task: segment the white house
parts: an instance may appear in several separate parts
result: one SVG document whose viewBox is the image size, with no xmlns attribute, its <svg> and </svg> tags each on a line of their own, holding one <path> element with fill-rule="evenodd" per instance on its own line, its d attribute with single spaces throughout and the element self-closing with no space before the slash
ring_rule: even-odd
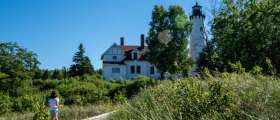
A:
<svg viewBox="0 0 280 120">
<path fill-rule="evenodd" d="M 144 35 L 141 35 L 140 41 L 140 45 L 139 46 L 135 45 L 124 45 L 124 37 L 121 37 L 120 42 L 120 46 L 115 43 L 103 53 L 101 59 L 103 62 L 103 76 L 105 80 L 114 80 L 119 79 L 117 80 L 128 79 L 132 79 L 138 76 L 146 76 L 157 79 L 160 77 L 160 74 L 154 65 L 150 64 L 145 58 L 144 55 L 147 48 L 145 45 L 144 39 Z"/>
</svg>

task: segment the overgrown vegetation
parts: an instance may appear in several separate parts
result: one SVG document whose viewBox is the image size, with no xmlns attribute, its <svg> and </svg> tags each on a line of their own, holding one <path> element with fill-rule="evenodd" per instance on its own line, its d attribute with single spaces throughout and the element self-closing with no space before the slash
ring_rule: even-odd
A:
<svg viewBox="0 0 280 120">
<path fill-rule="evenodd" d="M 35 113 L 35 115 L 42 116 L 47 115 L 48 118 L 47 101 L 52 90 L 57 90 L 60 94 L 61 104 L 67 106 L 71 106 L 75 105 L 83 106 L 91 104 L 106 103 L 112 103 L 116 104 L 121 103 L 135 95 L 142 89 L 147 87 L 156 85 L 158 83 L 156 81 L 148 78 L 142 77 L 136 79 L 132 81 L 105 81 L 96 76 L 86 76 L 70 78 L 65 80 L 24 80 L 8 79 L 4 79 L 0 80 L 1 84 L 0 104 L 1 108 L 0 112 L 0 116 L 7 113 L 14 112 L 18 112 L 22 113 L 31 112 Z M 62 113 L 65 114 L 70 114 L 68 113 Z"/>
<path fill-rule="evenodd" d="M 209 74 L 204 79 L 198 77 L 172 81 L 166 81 L 162 84 L 153 88 L 142 91 L 139 95 L 132 100 L 116 113 L 111 116 L 108 120 L 129 120 L 133 119 L 138 120 L 178 120 L 195 119 L 193 120 L 202 119 L 274 119 L 278 119 L 280 110 L 280 78 L 270 76 L 254 75 L 246 73 L 241 74 L 233 73 L 222 73 L 214 77 Z"/>
<path fill-rule="evenodd" d="M 279 37 L 280 33 L 280 17 L 278 17 L 280 10 L 280 0 L 222 0 L 221 6 L 214 15 L 213 21 L 211 26 L 212 36 L 212 41 L 209 41 L 208 46 L 204 49 L 204 53 L 202 53 L 200 61 L 198 62 L 201 68 L 207 67 L 211 70 L 217 70 L 222 72 L 226 71 L 230 71 L 230 64 L 239 62 L 245 69 L 247 71 L 252 70 L 255 66 L 259 66 L 263 69 L 265 74 L 272 75 L 276 74 L 277 72 L 280 73 L 280 41 Z"/>
</svg>

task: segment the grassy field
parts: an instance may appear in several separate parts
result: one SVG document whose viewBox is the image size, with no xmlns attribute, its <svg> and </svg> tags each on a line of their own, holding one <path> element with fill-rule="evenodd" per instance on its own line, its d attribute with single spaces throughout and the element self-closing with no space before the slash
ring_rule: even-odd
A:
<svg viewBox="0 0 280 120">
<path fill-rule="evenodd" d="M 206 120 L 207 119 L 249 119 L 247 120 L 256 119 L 266 119 L 275 120 L 280 118 L 280 79 L 277 77 L 257 75 L 252 75 L 248 73 L 240 74 L 230 73 L 225 73 L 214 76 L 209 75 L 203 78 L 189 78 L 172 81 L 165 81 L 161 84 L 153 88 L 144 90 L 136 97 L 125 104 L 120 110 L 109 117 L 109 120 L 175 120 L 198 119 Z"/>
</svg>

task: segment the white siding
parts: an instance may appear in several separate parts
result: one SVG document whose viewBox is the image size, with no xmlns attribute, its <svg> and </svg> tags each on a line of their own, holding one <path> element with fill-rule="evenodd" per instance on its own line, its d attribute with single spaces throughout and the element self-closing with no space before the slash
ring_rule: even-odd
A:
<svg viewBox="0 0 280 120">
<path fill-rule="evenodd" d="M 124 52 L 120 47 L 116 46 L 113 45 L 113 46 L 106 51 L 103 55 L 103 56 L 102 60 L 105 61 L 121 61 L 124 59 Z M 116 56 L 117 59 L 115 60 L 113 58 L 113 56 Z"/>
<path fill-rule="evenodd" d="M 205 32 L 204 29 L 204 18 L 201 16 L 194 16 L 192 20 L 191 19 L 192 27 L 192 31 L 190 37 L 190 54 L 193 61 L 196 62 L 199 57 L 199 56 L 203 49 L 206 45 L 206 43 L 204 33 Z"/>
<path fill-rule="evenodd" d="M 105 80 L 121 80 L 126 79 L 126 67 L 125 65 L 111 64 L 103 64 L 103 76 Z M 112 72 L 112 68 L 118 68 L 120 69 L 120 73 L 114 73 Z"/>
<path fill-rule="evenodd" d="M 126 66 L 126 78 L 128 79 L 132 79 L 138 76 L 146 76 L 151 77 L 157 79 L 161 76 L 160 75 L 157 69 L 155 67 L 155 71 L 153 72 L 155 72 L 152 76 L 150 73 L 150 69 L 152 66 L 149 62 L 145 61 L 140 61 L 136 60 L 134 61 L 127 61 L 125 62 Z M 140 66 L 141 68 L 141 73 L 139 74 L 137 74 L 137 70 L 136 66 Z M 135 74 L 132 74 L 131 71 L 131 66 L 135 66 Z"/>
</svg>

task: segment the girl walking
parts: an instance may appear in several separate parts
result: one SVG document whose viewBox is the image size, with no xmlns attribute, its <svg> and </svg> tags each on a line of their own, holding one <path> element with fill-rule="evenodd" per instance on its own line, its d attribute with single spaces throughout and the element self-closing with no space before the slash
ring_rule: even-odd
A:
<svg viewBox="0 0 280 120">
<path fill-rule="evenodd" d="M 54 91 L 53 90 L 50 96 L 50 98 L 48 102 L 49 102 L 50 112 L 51 116 L 51 120 L 58 120 L 58 114 L 59 100 L 57 93 Z"/>
</svg>

